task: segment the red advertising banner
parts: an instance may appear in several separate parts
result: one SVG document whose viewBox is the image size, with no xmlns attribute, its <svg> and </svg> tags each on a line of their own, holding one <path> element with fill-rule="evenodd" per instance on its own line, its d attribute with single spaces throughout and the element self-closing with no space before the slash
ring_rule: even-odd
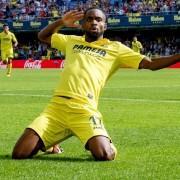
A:
<svg viewBox="0 0 180 180">
<path fill-rule="evenodd" d="M 64 60 L 60 59 L 56 60 L 13 60 L 12 67 L 14 68 L 18 68 L 33 69 L 50 68 L 63 68 L 64 66 Z M 180 62 L 170 66 L 169 68 L 180 68 Z M 5 66 L 0 60 L 0 69 L 4 69 L 6 68 L 6 64 Z"/>
<path fill-rule="evenodd" d="M 63 68 L 64 64 L 64 60 L 59 59 L 57 60 L 13 60 L 12 63 L 12 67 L 15 68 L 35 69 L 48 68 Z M 0 62 L 0 69 L 2 69 L 6 68 L 6 65 L 2 64 L 2 62 Z"/>
<path fill-rule="evenodd" d="M 180 68 L 180 62 L 179 62 L 175 64 L 170 66 L 170 68 Z"/>
</svg>

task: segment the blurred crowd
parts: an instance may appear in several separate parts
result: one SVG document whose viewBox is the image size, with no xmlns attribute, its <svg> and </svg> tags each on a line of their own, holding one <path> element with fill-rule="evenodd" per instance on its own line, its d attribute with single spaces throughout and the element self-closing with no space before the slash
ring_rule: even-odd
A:
<svg viewBox="0 0 180 180">
<path fill-rule="evenodd" d="M 142 51 L 140 52 L 150 57 L 166 56 L 178 53 L 180 53 L 180 39 L 178 39 L 174 36 L 175 37 L 162 37 L 146 39 L 141 36 L 142 37 L 138 37 L 138 40 L 142 43 L 143 47 Z M 33 60 L 42 59 L 42 60 L 49 59 L 63 59 L 65 58 L 63 54 L 57 50 L 49 47 L 45 44 L 40 43 L 38 40 L 32 40 L 34 41 L 29 41 L 25 43 L 19 43 L 18 47 L 15 50 L 15 59 L 35 59 Z M 132 39 L 128 39 L 122 40 L 119 36 L 115 36 L 115 37 L 109 39 L 120 41 L 124 44 L 131 48 Z"/>
<path fill-rule="evenodd" d="M 27 60 L 25 59 L 40 60 L 59 59 L 63 59 L 65 58 L 63 54 L 59 51 L 56 49 L 50 48 L 48 45 L 41 43 L 37 40 L 32 40 L 34 41 L 29 41 L 25 43 L 19 43 L 18 48 L 17 46 L 14 50 L 14 59 L 18 59 Z"/>
<path fill-rule="evenodd" d="M 62 16 L 66 12 L 71 9 L 75 9 L 84 10 L 90 7 L 94 6 L 102 8 L 108 15 L 114 14 L 117 15 L 141 15 L 141 14 L 145 15 L 157 13 L 169 14 L 176 13 L 180 14 L 180 0 L 0 0 L 0 19 L 6 19 L 10 21 L 15 20 L 33 20 L 39 18 L 57 18 Z M 54 59 L 58 58 L 62 59 L 65 57 L 61 53 L 54 49 L 49 48 L 45 44 L 41 44 L 38 40 L 29 40 L 23 43 L 19 43 L 19 46 L 15 50 L 15 57 L 18 59 Z M 168 38 L 163 37 L 146 39 L 141 36 L 140 40 L 143 46 L 142 53 L 143 53 L 149 56 L 159 56 L 157 55 L 165 56 L 170 55 L 176 53 L 180 53 L 179 46 L 179 39 L 174 37 Z M 117 41 L 118 40 L 130 47 L 132 39 L 128 39 L 122 40 L 117 37 Z"/>
<path fill-rule="evenodd" d="M 180 39 L 174 36 L 175 37 L 159 37 L 149 40 L 141 38 L 140 39 L 141 44 L 142 42 L 143 47 L 141 51 L 141 53 L 147 55 L 145 56 L 154 57 L 163 56 L 167 56 L 175 54 L 180 53 Z M 131 48 L 131 44 L 133 42 L 128 40 L 128 39 L 123 42 L 123 43 L 129 47 Z"/>
<path fill-rule="evenodd" d="M 148 15 L 146 14 L 159 13 L 180 13 L 180 0 L 0 0 L 0 19 L 17 20 L 33 20 L 37 18 L 57 18 L 61 16 L 66 12 L 71 9 L 79 9 L 84 10 L 90 7 L 95 6 L 102 8 L 107 14 L 128 15 L 134 13 Z"/>
</svg>

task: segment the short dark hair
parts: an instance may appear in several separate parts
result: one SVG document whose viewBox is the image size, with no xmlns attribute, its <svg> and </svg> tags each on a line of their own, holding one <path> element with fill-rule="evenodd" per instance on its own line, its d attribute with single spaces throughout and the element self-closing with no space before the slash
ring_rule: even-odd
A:
<svg viewBox="0 0 180 180">
<path fill-rule="evenodd" d="M 104 10 L 98 7 L 91 7 L 87 9 L 86 9 L 84 13 L 84 15 L 86 15 L 88 11 L 95 9 L 99 10 L 104 14 L 105 18 L 105 22 L 107 22 L 107 16 Z"/>
<path fill-rule="evenodd" d="M 6 22 L 4 25 L 3 23 L 3 28 L 9 26 Z"/>
</svg>

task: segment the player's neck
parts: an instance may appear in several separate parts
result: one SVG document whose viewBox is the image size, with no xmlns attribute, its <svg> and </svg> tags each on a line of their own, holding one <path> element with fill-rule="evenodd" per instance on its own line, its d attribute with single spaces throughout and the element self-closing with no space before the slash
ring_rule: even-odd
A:
<svg viewBox="0 0 180 180">
<path fill-rule="evenodd" d="M 85 35 L 85 41 L 90 43 L 96 41 L 103 39 L 103 35 L 99 37 L 97 37 L 89 36 Z"/>
<path fill-rule="evenodd" d="M 8 34 L 9 31 L 4 31 L 4 33 Z"/>
</svg>

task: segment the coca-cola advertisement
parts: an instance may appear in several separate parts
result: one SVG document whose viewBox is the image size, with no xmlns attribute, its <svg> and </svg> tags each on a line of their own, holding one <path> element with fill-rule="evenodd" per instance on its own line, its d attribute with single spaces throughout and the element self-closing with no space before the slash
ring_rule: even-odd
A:
<svg viewBox="0 0 180 180">
<path fill-rule="evenodd" d="M 32 69 L 50 68 L 63 68 L 64 66 L 64 60 L 60 59 L 56 60 L 13 60 L 12 65 L 13 68 L 17 68 Z M 1 65 L 0 63 L 0 68 L 4 68 L 7 66 L 5 65 Z"/>
<path fill-rule="evenodd" d="M 25 60 L 24 68 L 33 69 L 41 69 L 41 65 L 42 61 L 40 60 L 27 60 L 26 62 Z"/>
</svg>

